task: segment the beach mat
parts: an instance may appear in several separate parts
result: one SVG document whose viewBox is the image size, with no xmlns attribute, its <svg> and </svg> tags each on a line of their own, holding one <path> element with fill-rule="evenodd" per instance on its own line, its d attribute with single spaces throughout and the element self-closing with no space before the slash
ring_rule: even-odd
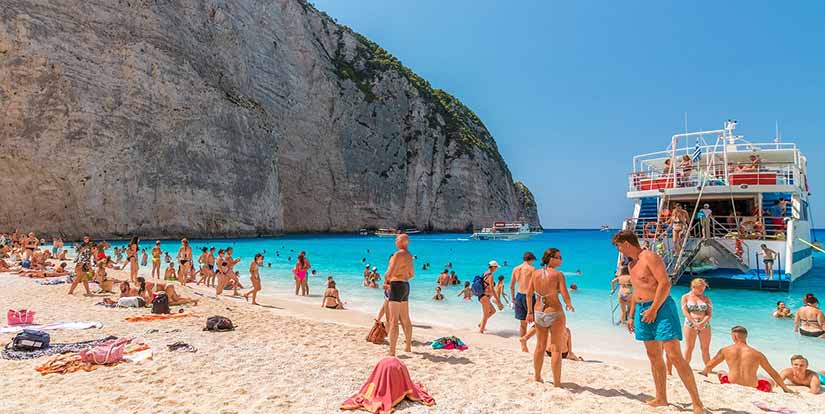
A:
<svg viewBox="0 0 825 414">
<path fill-rule="evenodd" d="M 48 324 L 40 325 L 20 325 L 0 327 L 0 333 L 15 333 L 20 332 L 24 329 L 41 330 L 39 331 L 52 330 L 81 330 L 93 328 L 102 328 L 103 326 L 102 322 L 92 321 L 66 322 L 61 321 Z"/>
<path fill-rule="evenodd" d="M 0 358 L 11 360 L 24 360 L 71 352 L 78 352 L 83 349 L 91 347 L 108 340 L 117 339 L 115 336 L 110 336 L 100 339 L 74 343 L 53 343 L 47 348 L 39 350 L 29 351 L 18 351 L 11 348 L 11 343 L 6 345 L 0 354 Z"/>
</svg>

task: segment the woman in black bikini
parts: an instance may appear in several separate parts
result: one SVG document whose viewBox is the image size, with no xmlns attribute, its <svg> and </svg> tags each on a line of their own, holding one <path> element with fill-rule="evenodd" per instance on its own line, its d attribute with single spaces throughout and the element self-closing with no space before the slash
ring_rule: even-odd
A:
<svg viewBox="0 0 825 414">
<path fill-rule="evenodd" d="M 330 280 L 329 285 L 324 294 L 322 301 L 322 307 L 330 309 L 344 309 L 343 305 L 340 299 L 339 293 L 336 287 L 336 283 Z"/>
<path fill-rule="evenodd" d="M 812 293 L 807 293 L 804 299 L 805 305 L 799 309 L 796 313 L 794 325 L 794 331 L 798 330 L 801 335 L 811 337 L 817 337 L 825 339 L 825 318 L 821 309 L 818 308 L 819 303 L 817 299 Z"/>
<path fill-rule="evenodd" d="M 127 256 L 126 260 L 130 265 L 130 279 L 133 283 L 137 283 L 137 276 L 139 267 L 137 255 L 138 253 L 138 245 L 139 241 L 138 237 L 133 237 L 129 243 L 127 247 Z"/>
</svg>

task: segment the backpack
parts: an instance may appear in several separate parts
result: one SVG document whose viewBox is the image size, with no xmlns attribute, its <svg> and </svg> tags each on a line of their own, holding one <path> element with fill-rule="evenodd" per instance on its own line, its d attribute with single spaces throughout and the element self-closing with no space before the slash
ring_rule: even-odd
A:
<svg viewBox="0 0 825 414">
<path fill-rule="evenodd" d="M 221 332 L 226 331 L 232 331 L 235 327 L 229 318 L 219 316 L 212 316 L 207 319 L 206 326 L 204 329 L 206 331 Z"/>
<path fill-rule="evenodd" d="M 32 351 L 41 350 L 49 347 L 50 341 L 50 337 L 48 333 L 42 331 L 26 329 L 23 329 L 23 331 L 17 334 L 12 341 L 12 349 L 16 351 Z"/>
<path fill-rule="evenodd" d="M 152 314 L 170 314 L 170 310 L 168 297 L 165 293 L 161 292 L 156 295 L 152 302 Z"/>
<path fill-rule="evenodd" d="M 471 285 L 472 294 L 479 297 L 484 295 L 486 284 L 483 276 L 476 275 L 473 280 Z"/>
<path fill-rule="evenodd" d="M 384 323 L 377 320 L 374 325 L 368 334 L 366 340 L 374 344 L 383 344 L 387 333 Z"/>
</svg>

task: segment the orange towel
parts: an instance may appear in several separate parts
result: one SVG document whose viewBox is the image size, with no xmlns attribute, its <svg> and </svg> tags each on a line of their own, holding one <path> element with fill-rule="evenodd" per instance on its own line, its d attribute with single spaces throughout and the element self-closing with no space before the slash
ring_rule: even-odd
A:
<svg viewBox="0 0 825 414">
<path fill-rule="evenodd" d="M 126 321 L 130 322 L 151 321 L 156 320 L 175 319 L 193 316 L 197 316 L 196 314 L 187 312 L 186 313 L 164 314 L 151 314 L 139 316 L 125 318 Z"/>
<path fill-rule="evenodd" d="M 354 410 L 361 409 L 376 414 L 391 414 L 394 410 L 394 406 L 401 402 L 405 398 L 422 403 L 427 406 L 431 406 L 435 404 L 434 400 L 426 391 L 423 385 L 419 383 L 413 383 L 406 367 L 400 360 L 394 357 L 386 357 L 377 364 L 369 378 L 358 393 L 346 400 L 341 406 L 341 410 Z"/>
</svg>

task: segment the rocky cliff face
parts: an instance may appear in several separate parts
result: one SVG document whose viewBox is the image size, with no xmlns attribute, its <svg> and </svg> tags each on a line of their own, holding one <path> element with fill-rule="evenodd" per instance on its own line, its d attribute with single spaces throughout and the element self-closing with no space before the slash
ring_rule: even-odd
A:
<svg viewBox="0 0 825 414">
<path fill-rule="evenodd" d="M 281 232 L 352 231 L 362 227 L 416 226 L 439 231 L 460 230 L 522 216 L 538 224 L 535 204 L 527 189 L 515 185 L 491 135 L 473 112 L 445 92 L 433 88 L 381 48 L 299 0 L 190 0 L 168 1 L 64 0 L 44 1 L 4 0 L 0 12 L 0 169 L 0 228 L 17 227 L 74 236 L 87 232 L 105 237 L 139 234 L 147 236 L 248 236 Z"/>
</svg>

